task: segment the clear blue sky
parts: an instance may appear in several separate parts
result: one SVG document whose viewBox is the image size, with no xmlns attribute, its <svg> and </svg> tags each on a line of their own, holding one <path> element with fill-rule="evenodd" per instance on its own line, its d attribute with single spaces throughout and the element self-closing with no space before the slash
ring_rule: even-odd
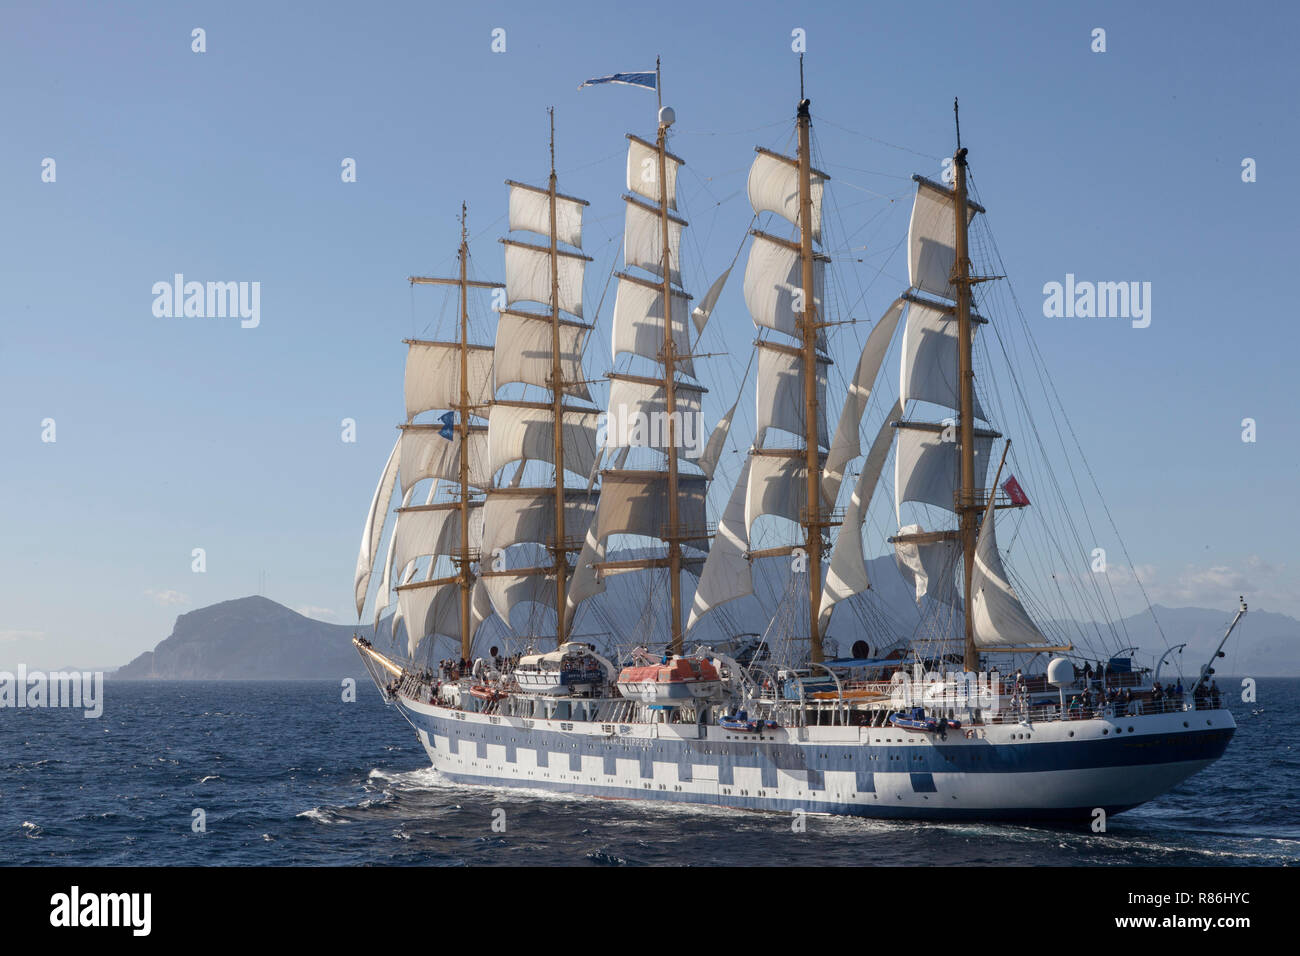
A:
<svg viewBox="0 0 1300 956">
<path fill-rule="evenodd" d="M 451 268 L 461 199 L 469 200 L 478 273 L 499 276 L 506 178 L 544 181 L 547 105 L 557 107 L 561 188 L 590 199 L 588 301 L 598 300 L 619 227 L 625 132 L 653 133 L 653 94 L 625 88 L 575 89 L 586 76 L 665 65 L 664 93 L 679 115 L 673 145 L 691 164 L 684 186 L 701 252 L 694 290 L 728 263 L 750 216 L 741 191 L 754 144 L 785 148 L 798 90 L 791 29 L 805 29 L 815 128 L 850 232 L 865 189 L 906 194 L 909 173 L 933 175 L 952 145 L 952 96 L 961 95 L 964 140 L 1012 281 L 1130 551 L 1158 602 L 1220 606 L 1249 578 L 1258 607 L 1298 614 L 1300 431 L 1296 392 L 1296 164 L 1297 16 L 1290 5 L 1166 4 L 791 4 L 49 3 L 7 2 L 0 21 L 0 529 L 0 666 L 118 665 L 166 636 L 176 614 L 259 590 L 290 606 L 350 621 L 352 574 L 363 513 L 401 415 L 402 336 L 436 331 L 435 299 L 410 291 L 404 277 Z M 1065 276 L 1153 283 L 1152 326 L 1136 331 L 1123 321 L 1042 319 L 1041 287 Z M 191 279 L 261 281 L 261 327 L 242 330 L 237 320 L 154 318 L 151 286 L 179 271 Z M 717 319 L 741 342 L 753 334 L 734 281 Z M 875 284 L 862 313 L 878 313 L 899 289 L 893 277 Z M 358 182 L 340 182 L 342 158 L 356 158 Z M 1258 183 L 1241 182 L 1242 158 L 1258 161 Z M 358 421 L 356 444 L 339 440 L 343 417 Z M 1258 442 L 1241 442 L 1242 418 L 1258 420 Z M 1089 51 L 1094 27 L 1107 30 L 1107 53 Z M 190 572 L 194 547 L 207 549 L 207 573 Z M 207 53 L 191 53 L 192 28 L 206 29 Z M 57 443 L 41 442 L 42 419 L 56 419 Z M 57 161 L 57 182 L 41 182 L 43 158 Z M 870 248 L 861 286 L 884 264 Z M 495 27 L 506 29 L 506 53 L 490 51 Z"/>
</svg>

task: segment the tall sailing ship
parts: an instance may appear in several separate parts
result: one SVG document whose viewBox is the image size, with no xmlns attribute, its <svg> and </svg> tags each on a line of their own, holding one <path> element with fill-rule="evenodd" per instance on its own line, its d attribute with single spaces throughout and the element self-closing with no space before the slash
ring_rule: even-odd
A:
<svg viewBox="0 0 1300 956">
<path fill-rule="evenodd" d="M 684 161 L 667 147 L 674 111 L 661 106 L 654 138 L 628 134 L 622 270 L 615 272 L 606 409 L 594 402 L 586 350 L 597 320 L 584 317 L 583 200 L 559 191 L 551 132 L 551 171 L 544 187 L 507 180 L 510 238 L 503 238 L 504 282 L 472 278 L 464 209 L 457 278 L 410 278 L 455 291 L 458 334 L 448 341 L 407 340 L 404 422 L 368 511 L 355 580 L 358 617 L 373 590 L 375 632 L 406 641 L 387 650 L 358 635 L 354 641 L 379 688 L 412 726 L 437 771 L 452 782 L 743 808 L 911 818 L 1091 818 L 1148 802 L 1220 757 L 1236 727 L 1206 666 L 1191 686 L 1165 687 L 1123 652 L 1104 656 L 1057 637 L 1067 626 L 1032 617 L 1003 560 L 996 528 L 1030 505 L 1007 466 L 1010 443 L 996 429 L 976 372 L 977 287 L 994 278 L 973 268 L 970 228 L 986 210 L 969 197 L 967 151 L 957 143 L 950 184 L 916 176 L 907 236 L 908 285 L 872 327 L 846 381 L 840 417 L 833 419 L 827 385 L 843 326 L 828 305 L 827 174 L 813 166 L 811 103 L 801 95 L 794 124 L 795 156 L 757 147 L 746 189 L 759 228 L 751 228 L 742 291 L 758 335 L 748 369 L 722 393 L 741 392 L 755 370 L 755 435 L 734 476 L 720 466 L 740 397 L 710 430 L 701 427 L 710 355 L 699 345 L 731 270 L 727 269 L 693 310 L 684 279 L 678 184 Z M 876 493 L 895 526 L 885 531 L 918 610 L 911 625 L 876 607 L 864 542 Z M 491 295 L 495 342 L 472 341 L 470 312 Z M 735 601 L 766 608 L 757 632 L 743 630 Z M 827 635 L 839 607 L 842 638 L 852 652 L 839 657 Z M 590 634 L 574 628 L 586 608 L 607 627 Z M 710 524 L 708 503 L 715 480 L 720 519 Z M 952 414 L 932 422 L 918 408 L 936 406 Z"/>
</svg>

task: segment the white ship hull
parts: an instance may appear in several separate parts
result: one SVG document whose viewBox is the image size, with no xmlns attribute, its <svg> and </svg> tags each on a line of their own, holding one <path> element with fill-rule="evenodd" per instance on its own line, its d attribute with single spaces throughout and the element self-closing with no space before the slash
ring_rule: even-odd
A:
<svg viewBox="0 0 1300 956">
<path fill-rule="evenodd" d="M 1190 711 L 1135 717 L 982 726 L 941 739 L 934 735 L 889 728 L 822 726 L 770 729 L 761 734 L 731 732 L 716 726 L 664 723 L 613 724 L 536 719 L 459 711 L 402 698 L 397 702 L 417 732 L 435 769 L 448 779 L 463 784 L 550 790 L 612 798 L 647 799 L 735 808 L 926 819 L 1091 818 L 1098 807 L 1110 814 L 1141 804 L 1165 792 L 1220 757 L 1236 727 L 1227 710 Z"/>
</svg>

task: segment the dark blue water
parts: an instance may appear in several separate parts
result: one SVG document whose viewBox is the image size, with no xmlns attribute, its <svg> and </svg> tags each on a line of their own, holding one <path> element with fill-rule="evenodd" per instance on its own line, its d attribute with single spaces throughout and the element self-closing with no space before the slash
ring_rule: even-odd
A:
<svg viewBox="0 0 1300 956">
<path fill-rule="evenodd" d="M 915 824 L 809 816 L 806 833 L 794 834 L 786 816 L 472 788 L 444 783 L 432 772 L 410 726 L 367 685 L 359 685 L 359 702 L 342 704 L 339 684 L 324 682 L 108 682 L 104 715 L 94 720 L 68 710 L 0 710 L 0 864 L 189 865 L 736 864 L 762 864 L 1289 865 L 1300 862 L 1300 762 L 1293 733 L 1300 707 L 1300 679 L 1260 680 L 1257 704 L 1233 706 L 1240 727 L 1224 758 L 1155 802 L 1110 819 L 1108 831 L 994 824 Z M 206 833 L 191 831 L 196 807 L 206 813 Z M 506 833 L 492 831 L 494 808 L 504 809 Z"/>
</svg>

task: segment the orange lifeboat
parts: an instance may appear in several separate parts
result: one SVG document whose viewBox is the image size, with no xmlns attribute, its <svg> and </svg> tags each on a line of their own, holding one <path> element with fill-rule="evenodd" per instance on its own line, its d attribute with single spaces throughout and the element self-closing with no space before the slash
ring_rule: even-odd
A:
<svg viewBox="0 0 1300 956">
<path fill-rule="evenodd" d="M 617 687 L 624 697 L 661 706 L 678 706 L 689 701 L 701 699 L 715 699 L 721 695 L 722 681 L 713 663 L 706 658 L 676 656 L 666 663 L 625 667 L 618 676 Z"/>
</svg>

